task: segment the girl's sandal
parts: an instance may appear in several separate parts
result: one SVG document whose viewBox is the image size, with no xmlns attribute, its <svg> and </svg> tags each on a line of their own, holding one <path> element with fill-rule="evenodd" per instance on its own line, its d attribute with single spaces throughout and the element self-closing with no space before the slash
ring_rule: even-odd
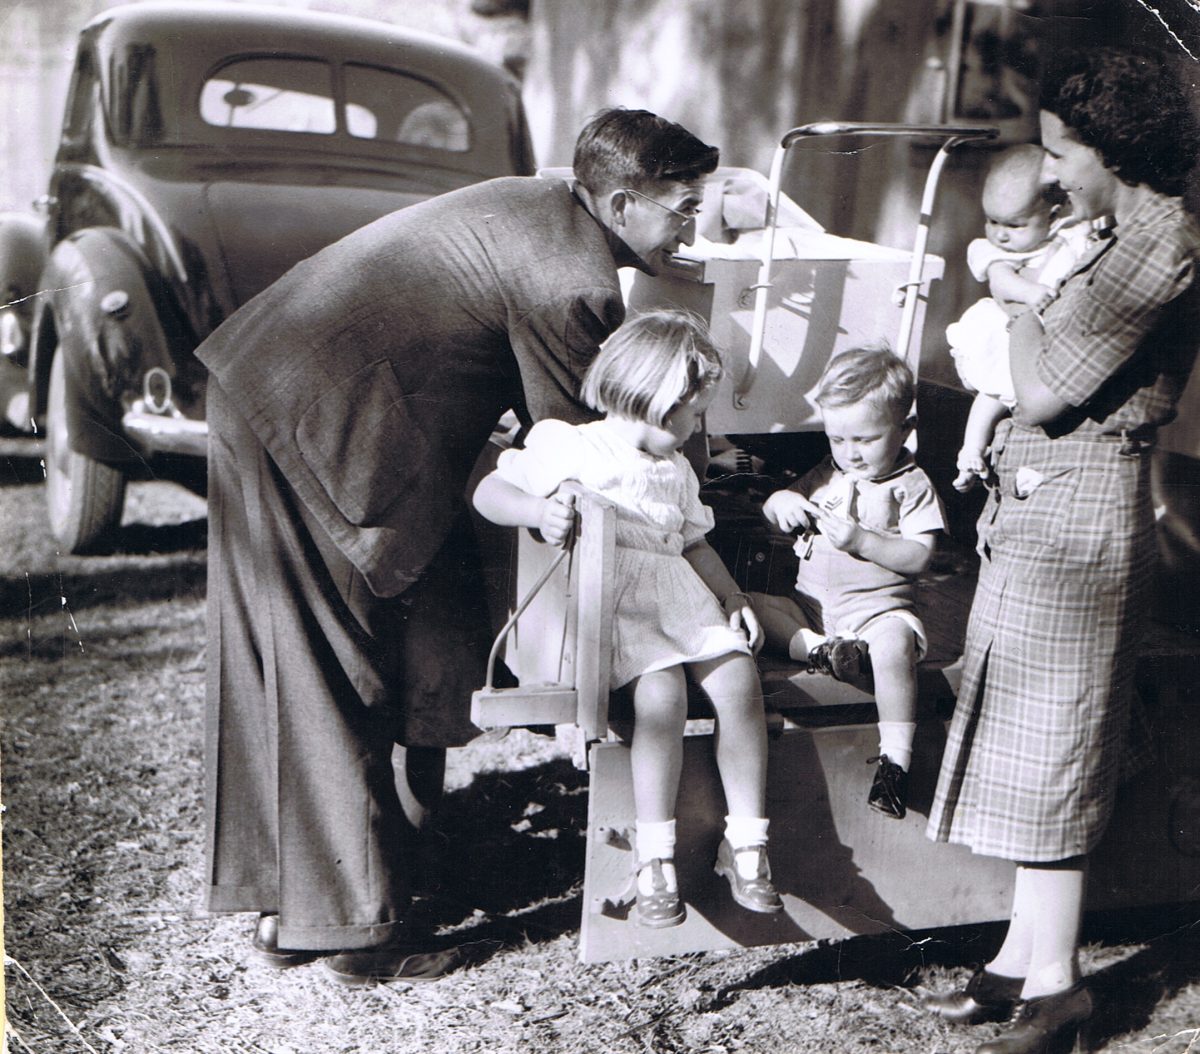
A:
<svg viewBox="0 0 1200 1054">
<path fill-rule="evenodd" d="M 635 910 L 638 923 L 651 928 L 665 928 L 681 924 L 686 917 L 686 910 L 677 892 L 669 890 L 663 871 L 663 863 L 674 863 L 670 860 L 665 861 L 661 858 L 654 858 L 640 866 L 635 875 L 635 881 L 649 868 L 651 892 L 643 893 L 640 881 L 636 886 Z"/>
</svg>

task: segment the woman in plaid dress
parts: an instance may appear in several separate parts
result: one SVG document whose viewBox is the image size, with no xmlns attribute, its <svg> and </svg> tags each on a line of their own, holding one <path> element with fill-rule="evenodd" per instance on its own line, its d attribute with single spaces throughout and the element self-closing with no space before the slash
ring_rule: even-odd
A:
<svg viewBox="0 0 1200 1054">
<path fill-rule="evenodd" d="M 1079 980 L 1077 952 L 1088 855 L 1101 839 L 1111 811 L 1125 741 L 1137 645 L 1155 553 L 1148 461 L 1157 428 L 1173 418 L 1200 342 L 1200 282 L 1194 281 L 1200 234 L 1179 200 L 1200 141 L 1186 98 L 1163 57 L 1096 48 L 1062 56 L 1043 79 L 1040 104 L 1045 181 L 1061 184 L 1079 217 L 1094 221 L 1093 241 L 1053 303 L 1040 314 L 1025 307 L 1009 323 L 1016 410 L 998 429 L 991 453 L 995 480 L 979 522 L 980 576 L 966 637 L 962 683 L 929 823 L 929 837 L 1016 862 L 1011 921 L 999 953 L 962 990 L 929 998 L 930 1009 L 953 1021 L 1003 1020 L 1020 1007 L 1006 1032 L 977 1048 L 977 1054 L 1032 1054 L 1069 1042 L 1092 1011 L 1092 996 Z"/>
</svg>

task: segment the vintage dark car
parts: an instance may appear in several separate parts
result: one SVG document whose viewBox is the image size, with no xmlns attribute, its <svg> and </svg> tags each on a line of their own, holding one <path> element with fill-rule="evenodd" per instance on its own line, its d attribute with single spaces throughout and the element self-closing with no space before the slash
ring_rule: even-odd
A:
<svg viewBox="0 0 1200 1054">
<path fill-rule="evenodd" d="M 120 6 L 96 17 L 81 32 L 57 156 L 39 216 L 6 215 L 0 218 L 0 408 L 10 425 L 45 432 L 48 503 L 52 530 L 66 552 L 84 552 L 100 543 L 121 518 L 126 480 L 146 473 L 192 481 L 203 478 L 205 374 L 192 351 L 222 320 L 302 258 L 392 210 L 483 179 L 534 172 L 532 151 L 517 84 L 506 72 L 452 41 L 364 19 L 271 8 L 189 1 Z M 19 369 L 26 391 L 2 390 Z"/>
</svg>

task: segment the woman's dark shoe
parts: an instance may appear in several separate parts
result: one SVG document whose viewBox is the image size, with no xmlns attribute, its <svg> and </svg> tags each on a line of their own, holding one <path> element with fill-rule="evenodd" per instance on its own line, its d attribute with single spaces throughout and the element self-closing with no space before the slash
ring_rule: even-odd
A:
<svg viewBox="0 0 1200 1054">
<path fill-rule="evenodd" d="M 278 914 L 266 913 L 259 917 L 251 942 L 251 956 L 257 962 L 275 969 L 286 969 L 311 962 L 327 953 L 311 950 L 285 949 L 278 947 Z"/>
<path fill-rule="evenodd" d="M 1093 1013 L 1093 1002 L 1089 990 L 1080 982 L 1065 991 L 1024 1001 L 1016 1018 L 1008 1029 L 998 1036 L 977 1047 L 976 1054 L 1063 1054 L 1080 1048 L 1077 1043 L 1081 1026 Z"/>
<path fill-rule="evenodd" d="M 924 1006 L 944 1019 L 956 1024 L 976 1024 L 991 1021 L 1008 1020 L 1019 1001 L 1024 979 L 1003 977 L 979 967 L 964 987 L 953 992 L 932 994 L 924 998 Z"/>
</svg>

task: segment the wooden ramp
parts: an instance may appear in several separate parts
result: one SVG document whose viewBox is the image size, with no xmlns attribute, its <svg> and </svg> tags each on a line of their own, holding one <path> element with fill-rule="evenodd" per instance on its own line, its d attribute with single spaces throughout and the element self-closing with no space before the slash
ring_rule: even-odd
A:
<svg viewBox="0 0 1200 1054">
<path fill-rule="evenodd" d="M 765 658 L 759 661 L 771 728 L 768 797 L 773 873 L 786 907 L 778 916 L 757 916 L 732 903 L 726 884 L 711 871 L 725 810 L 712 752 L 712 723 L 700 709 L 689 724 L 679 799 L 677 867 L 689 918 L 679 927 L 653 931 L 635 924 L 623 903 L 632 871 L 633 803 L 620 700 L 610 702 L 603 658 L 605 613 L 587 609 L 610 602 L 605 564 L 611 557 L 613 509 L 590 497 L 584 502 L 579 550 L 528 608 L 506 653 L 524 688 L 477 699 L 473 720 L 481 727 L 553 723 L 575 744 L 577 762 L 591 772 L 580 959 L 589 962 L 999 920 L 1008 916 L 1012 865 L 926 839 L 924 831 L 958 679 L 956 666 L 974 586 L 973 573 L 961 569 L 927 576 L 919 583 L 921 607 L 931 648 L 919 671 L 920 717 L 911 776 L 908 817 L 898 822 L 868 809 L 866 802 L 877 746 L 875 705 L 864 692 L 791 663 Z M 1152 627 L 1139 666 L 1140 690 L 1154 730 L 1158 761 L 1125 784 L 1107 838 L 1093 861 L 1089 906 L 1094 909 L 1200 900 L 1200 762 L 1189 748 L 1196 719 L 1193 707 L 1200 661 L 1197 639 L 1158 625 Z M 521 597 L 554 555 L 521 531 L 516 594 Z M 764 588 L 763 578 L 745 573 L 774 560 L 753 558 L 762 540 L 750 543 L 746 564 L 723 553 L 744 587 Z M 555 698 L 549 709 L 537 700 Z"/>
</svg>

